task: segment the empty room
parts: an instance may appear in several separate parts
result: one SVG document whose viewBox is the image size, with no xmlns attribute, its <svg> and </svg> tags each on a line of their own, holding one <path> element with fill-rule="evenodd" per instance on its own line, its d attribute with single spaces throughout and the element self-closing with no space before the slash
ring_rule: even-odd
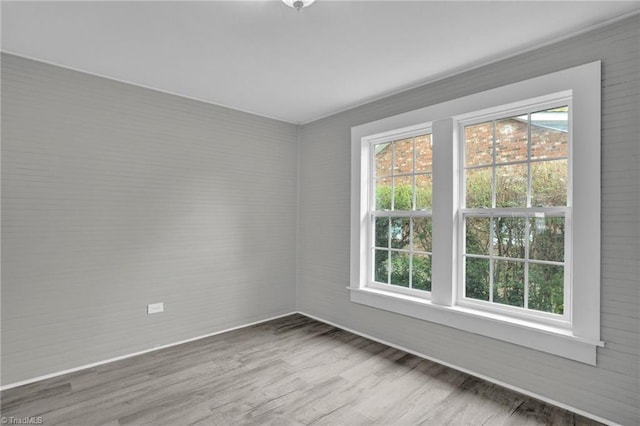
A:
<svg viewBox="0 0 640 426">
<path fill-rule="evenodd" d="M 0 419 L 2 424 L 84 425 L 640 425 L 640 1 L 425 1 L 237 0 L 233 1 L 1 1 L 1 260 Z"/>
</svg>

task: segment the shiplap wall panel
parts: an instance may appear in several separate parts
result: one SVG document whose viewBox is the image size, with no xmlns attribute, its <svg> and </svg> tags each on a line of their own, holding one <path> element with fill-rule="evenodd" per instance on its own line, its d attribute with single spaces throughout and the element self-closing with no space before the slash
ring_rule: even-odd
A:
<svg viewBox="0 0 640 426">
<path fill-rule="evenodd" d="M 2 381 L 3 385 L 211 333 L 295 310 L 297 174 L 298 127 L 293 125 L 3 54 L 2 59 Z M 165 313 L 146 315 L 147 303 L 165 302 Z"/>
<path fill-rule="evenodd" d="M 640 232 L 640 130 L 638 126 L 640 119 L 640 20 L 637 15 L 615 23 L 533 51 L 445 79 L 304 125 L 301 130 L 300 161 L 298 306 L 299 310 L 516 386 L 611 421 L 627 425 L 640 424 L 639 376 Z M 351 303 L 346 288 L 349 284 L 350 128 L 357 125 L 595 60 L 603 61 L 602 102 L 602 262 L 601 281 L 602 320 L 601 335 L 607 346 L 598 350 L 598 365 L 594 367 L 439 325 Z"/>
</svg>

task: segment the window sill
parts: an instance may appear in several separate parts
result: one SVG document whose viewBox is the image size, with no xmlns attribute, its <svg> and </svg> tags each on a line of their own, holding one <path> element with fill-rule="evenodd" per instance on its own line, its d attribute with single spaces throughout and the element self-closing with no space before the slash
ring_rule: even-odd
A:
<svg viewBox="0 0 640 426">
<path fill-rule="evenodd" d="M 352 302 L 451 327 L 500 340 L 570 359 L 592 365 L 596 365 L 596 348 L 605 346 L 602 341 L 594 341 L 574 336 L 570 330 L 513 318 L 459 306 L 445 306 L 434 304 L 429 300 L 407 295 L 371 288 L 356 288 L 348 287 Z"/>
</svg>

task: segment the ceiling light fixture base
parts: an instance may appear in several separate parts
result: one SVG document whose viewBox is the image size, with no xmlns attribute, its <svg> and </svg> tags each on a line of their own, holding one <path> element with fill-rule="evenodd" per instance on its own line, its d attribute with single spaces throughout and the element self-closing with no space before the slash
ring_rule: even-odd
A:
<svg viewBox="0 0 640 426">
<path fill-rule="evenodd" d="M 301 9 L 306 7 L 312 4 L 316 0 L 281 0 L 288 6 L 294 8 L 299 12 Z"/>
</svg>

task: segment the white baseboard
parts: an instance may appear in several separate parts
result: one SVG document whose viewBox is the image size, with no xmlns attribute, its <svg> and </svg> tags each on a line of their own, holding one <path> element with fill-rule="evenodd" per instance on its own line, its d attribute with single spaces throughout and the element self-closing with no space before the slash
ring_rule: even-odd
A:
<svg viewBox="0 0 640 426">
<path fill-rule="evenodd" d="M 552 399 L 519 387 L 493 378 L 436 358 L 421 353 L 407 348 L 361 332 L 304 312 L 299 310 L 297 313 L 343 330 L 360 336 L 379 343 L 398 349 L 411 354 L 451 368 L 492 383 L 553 405 L 567 410 L 607 425 L 614 426 L 622 426 L 616 423 L 561 402 Z"/>
<path fill-rule="evenodd" d="M 24 385 L 75 372 L 85 369 L 117 361 L 139 355 L 175 346 L 209 337 L 262 323 L 295 314 L 297 311 L 287 313 L 257 321 L 233 327 L 204 335 L 199 336 L 164 345 L 112 358 L 60 371 L 45 375 L 32 378 L 9 384 L 4 386 L 0 386 L 0 391 L 2 391 Z"/>
</svg>

